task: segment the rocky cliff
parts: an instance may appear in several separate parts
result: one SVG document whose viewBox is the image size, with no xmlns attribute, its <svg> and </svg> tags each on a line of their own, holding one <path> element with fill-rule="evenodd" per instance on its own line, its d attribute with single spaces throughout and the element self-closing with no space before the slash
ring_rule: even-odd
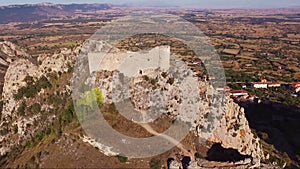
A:
<svg viewBox="0 0 300 169">
<path fill-rule="evenodd" d="M 26 141 L 31 138 L 42 129 L 50 125 L 59 114 L 55 109 L 58 103 L 48 99 L 69 96 L 71 91 L 69 85 L 70 77 L 63 84 L 51 83 L 54 88 L 41 87 L 31 95 L 28 96 L 21 91 L 27 89 L 31 90 L 30 86 L 35 85 L 42 80 L 51 82 L 54 75 L 59 76 L 69 71 L 74 63 L 76 57 L 79 53 L 79 47 L 73 51 L 66 49 L 52 56 L 42 55 L 39 56 L 36 63 L 31 62 L 27 54 L 10 43 L 5 42 L 0 45 L 3 54 L 11 57 L 2 63 L 8 67 L 4 77 L 4 84 L 2 96 L 3 103 L 3 107 L 0 124 L 1 128 L 0 142 L 0 154 L 3 156 L 11 151 L 11 149 L 17 145 L 24 145 Z M 178 118 L 182 121 L 191 123 L 191 132 L 200 139 L 197 144 L 206 144 L 207 141 L 213 144 L 220 143 L 223 148 L 230 148 L 236 150 L 242 155 L 247 156 L 250 160 L 251 165 L 259 165 L 260 160 L 264 157 L 258 138 L 255 138 L 250 128 L 243 109 L 232 101 L 228 96 L 219 93 L 207 82 L 198 79 L 194 79 L 199 90 L 195 92 L 199 100 L 199 103 L 189 102 L 190 106 L 196 106 L 198 111 L 194 112 L 178 113 L 184 102 L 180 101 L 181 93 L 176 80 L 173 74 L 165 74 L 157 73 L 155 69 L 143 71 L 139 77 L 135 78 L 131 84 L 129 92 L 133 93 L 132 102 L 139 109 L 148 109 L 149 104 L 157 103 L 157 101 L 149 102 L 145 99 L 140 99 L 147 97 L 148 89 L 152 89 L 157 92 L 162 91 L 168 100 L 166 105 L 160 106 L 167 106 L 169 111 L 163 113 L 171 119 Z M 113 87 L 109 84 L 114 80 L 121 80 L 117 78 L 113 79 L 114 72 L 103 71 L 96 74 L 96 76 L 89 79 L 91 83 L 101 89 L 107 102 L 113 102 L 111 98 L 115 98 L 113 90 L 118 89 Z M 116 154 L 110 150 L 108 151 L 105 147 L 102 149 L 98 147 L 105 154 Z M 174 72 L 182 71 L 175 66 Z M 23 114 L 24 105 L 28 108 Z M 170 62 L 176 65 L 176 59 Z M 98 145 L 95 141 L 92 145 Z M 22 96 L 18 97 L 21 92 Z"/>
<path fill-rule="evenodd" d="M 52 78 L 68 71 L 73 63 L 74 65 L 75 53 L 79 51 L 64 50 L 59 53 L 52 56 L 42 55 L 39 56 L 37 61 L 39 64 L 31 62 L 32 60 L 28 54 L 11 43 L 7 42 L 2 42 L 0 45 L 1 50 L 6 56 L 6 62 L 8 67 L 4 74 L 3 82 L 4 81 L 2 96 L 3 108 L 2 108 L 0 125 L 1 130 L 0 141 L 0 154 L 2 156 L 9 152 L 12 148 L 23 144 L 51 123 L 56 116 L 53 110 L 53 104 L 47 101 L 44 98 L 53 94 L 50 90 L 47 93 L 47 85 L 51 86 L 50 82 Z M 71 92 L 66 83 L 61 85 L 65 86 L 57 94 L 62 96 Z"/>
<path fill-rule="evenodd" d="M 8 67 L 9 67 L 10 63 L 11 63 L 17 59 L 22 58 L 29 58 L 25 51 L 20 48 L 12 43 L 7 41 L 5 42 L 0 42 L 0 93 L 2 93 L 3 89 L 4 81 L 4 77 Z"/>
<path fill-rule="evenodd" d="M 147 121 L 151 121 L 156 115 L 152 110 L 151 106 L 156 105 L 155 109 L 157 114 L 161 110 L 161 106 L 167 107 L 165 112 L 163 108 L 163 114 L 171 119 L 178 119 L 181 121 L 191 123 L 191 130 L 195 135 L 199 137 L 199 144 L 205 144 L 209 142 L 213 144 L 220 143 L 223 148 L 236 150 L 240 155 L 250 159 L 249 165 L 260 166 L 260 160 L 264 158 L 264 154 L 259 141 L 259 138 L 255 137 L 250 128 L 247 120 L 245 116 L 244 109 L 237 104 L 228 96 L 215 90 L 210 83 L 191 76 L 186 84 L 183 79 L 187 79 L 186 75 L 190 73 L 184 69 L 182 63 L 172 57 L 170 65 L 173 65 L 171 72 L 158 73 L 159 69 L 154 68 L 148 69 L 141 69 L 135 78 L 131 79 L 122 73 L 122 63 L 117 62 L 111 63 L 109 57 L 113 56 L 117 57 L 117 53 L 123 53 L 120 59 L 114 58 L 116 60 L 125 60 L 124 51 L 115 50 L 111 54 L 105 55 L 103 60 L 108 60 L 100 64 L 101 69 L 91 77 L 88 80 L 89 85 L 98 87 L 102 90 L 105 102 L 108 104 L 120 102 L 131 96 L 131 101 L 136 111 L 150 111 L 151 113 L 139 115 L 131 116 L 126 111 L 124 115 L 129 115 L 131 119 L 137 122 L 142 120 Z M 148 52 L 142 52 L 130 53 L 131 57 L 137 55 L 148 55 Z M 195 81 L 199 90 L 194 91 L 190 89 Z M 102 149 L 97 147 L 106 154 L 111 153 L 111 149 L 106 153 L 107 146 Z M 184 89 L 189 93 L 188 97 L 183 96 Z M 184 106 L 185 113 L 180 113 Z M 193 98 L 197 100 L 197 103 L 194 102 Z M 101 49 L 96 50 L 101 52 Z M 155 94 L 160 93 L 160 95 Z"/>
</svg>

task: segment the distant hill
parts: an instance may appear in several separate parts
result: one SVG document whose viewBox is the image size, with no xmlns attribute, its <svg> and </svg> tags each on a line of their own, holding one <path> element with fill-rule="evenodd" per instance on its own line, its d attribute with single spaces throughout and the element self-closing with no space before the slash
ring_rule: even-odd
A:
<svg viewBox="0 0 300 169">
<path fill-rule="evenodd" d="M 16 5 L 4 6 L 0 6 L 0 24 L 5 24 L 11 22 L 27 22 L 38 21 L 51 18 L 63 16 L 72 16 L 77 11 L 87 12 L 88 11 L 104 10 L 112 8 L 111 7 L 111 5 L 107 4 L 56 4 L 46 3 L 43 3 L 39 4 L 34 4 Z"/>
</svg>

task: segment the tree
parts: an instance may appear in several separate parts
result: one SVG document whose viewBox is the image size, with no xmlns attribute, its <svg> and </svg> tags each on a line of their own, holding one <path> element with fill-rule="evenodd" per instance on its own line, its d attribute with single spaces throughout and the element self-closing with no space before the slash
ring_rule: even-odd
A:
<svg viewBox="0 0 300 169">
<path fill-rule="evenodd" d="M 95 88 L 90 91 L 86 92 L 82 97 L 82 98 L 78 100 L 77 104 L 80 105 L 91 106 L 93 102 L 95 102 L 96 100 L 96 102 L 99 106 L 103 104 L 104 103 L 104 99 L 102 95 L 102 91 L 98 88 Z"/>
<path fill-rule="evenodd" d="M 95 88 L 91 90 L 84 93 L 79 100 L 76 101 L 76 105 L 80 113 L 79 117 L 79 120 L 84 120 L 87 115 L 87 113 L 93 109 L 94 109 L 95 102 L 99 107 L 104 103 L 104 99 L 102 95 L 102 91 L 98 88 Z"/>
</svg>

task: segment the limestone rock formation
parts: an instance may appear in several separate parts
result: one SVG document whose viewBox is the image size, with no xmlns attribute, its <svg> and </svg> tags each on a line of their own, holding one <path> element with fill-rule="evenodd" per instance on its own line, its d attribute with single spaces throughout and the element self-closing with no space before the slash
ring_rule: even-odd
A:
<svg viewBox="0 0 300 169">
<path fill-rule="evenodd" d="M 255 158 L 260 159 L 264 158 L 263 152 L 259 142 L 259 138 L 255 138 L 253 133 L 252 133 L 247 120 L 245 116 L 244 109 L 235 103 L 229 97 L 227 100 L 227 104 L 225 104 L 225 115 L 220 121 L 218 126 L 211 137 L 208 139 L 213 142 L 221 143 L 224 148 L 233 148 L 238 150 L 241 154 L 245 155 L 249 155 Z"/>
<path fill-rule="evenodd" d="M 49 79 L 48 74 L 53 73 L 57 75 L 61 72 L 62 73 L 67 72 L 74 63 L 76 57 L 79 52 L 79 48 L 74 50 L 74 51 L 66 49 L 52 56 L 42 55 L 38 57 L 39 64 L 35 63 L 29 55 L 18 47 L 9 42 L 0 42 L 0 53 L 2 57 L 6 56 L 7 70 L 3 71 L 3 90 L 2 94 L 3 108 L 1 114 L 0 128 L 1 132 L 0 139 L 0 156 L 4 155 L 14 147 L 20 144 L 24 144 L 24 141 L 34 135 L 50 123 L 56 115 L 50 113 L 52 105 L 48 105 L 47 103 L 43 103 L 37 98 L 29 98 L 23 97 L 16 100 L 15 96 L 18 92 L 20 88 L 29 86 L 25 80 L 26 77 L 32 77 L 32 79 L 39 79 L 42 75 Z M 41 112 L 31 115 L 20 115 L 18 111 L 24 102 L 31 99 L 31 104 L 38 103 L 41 107 Z M 71 92 L 69 88 L 66 85 L 64 91 L 60 91 L 60 93 Z M 49 113 L 47 118 L 43 119 L 43 113 L 47 113 Z M 43 89 L 37 94 L 37 97 L 43 94 Z M 24 106 L 28 107 L 31 105 L 26 105 Z"/>
<path fill-rule="evenodd" d="M 4 82 L 4 77 L 10 64 L 14 61 L 20 58 L 29 58 L 28 54 L 23 50 L 16 45 L 10 42 L 6 41 L 2 42 L 0 42 L 0 95 L 2 94 Z"/>
</svg>

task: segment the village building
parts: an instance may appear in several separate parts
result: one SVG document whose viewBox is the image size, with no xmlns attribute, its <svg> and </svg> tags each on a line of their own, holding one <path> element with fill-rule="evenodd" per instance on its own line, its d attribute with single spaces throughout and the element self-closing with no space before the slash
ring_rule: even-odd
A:
<svg viewBox="0 0 300 169">
<path fill-rule="evenodd" d="M 228 92 L 232 89 L 228 86 L 224 86 L 226 87 L 217 87 L 216 90 L 219 91 L 223 91 Z"/>
<path fill-rule="evenodd" d="M 270 88 L 275 87 L 280 87 L 282 85 L 279 83 L 268 83 L 268 87 Z"/>
<path fill-rule="evenodd" d="M 289 89 L 296 93 L 298 93 L 300 90 L 300 82 L 294 82 L 296 83 L 292 83 L 289 88 L 291 88 Z"/>
<path fill-rule="evenodd" d="M 229 94 L 231 96 L 236 96 L 236 97 L 248 95 L 248 92 L 244 90 L 233 90 L 235 91 L 230 91 Z"/>
<path fill-rule="evenodd" d="M 264 82 L 252 82 L 254 83 L 250 83 L 251 88 L 268 88 L 268 84 Z"/>
</svg>

